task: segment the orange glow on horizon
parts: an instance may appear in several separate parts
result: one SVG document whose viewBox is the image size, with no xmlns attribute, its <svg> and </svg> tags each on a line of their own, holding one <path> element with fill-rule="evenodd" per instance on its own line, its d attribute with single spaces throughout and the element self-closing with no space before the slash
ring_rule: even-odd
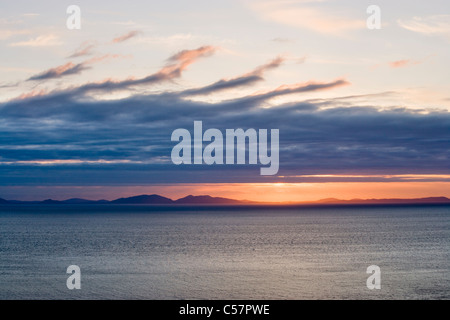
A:
<svg viewBox="0 0 450 320">
<path fill-rule="evenodd" d="M 356 175 L 348 174 L 350 175 L 340 174 L 322 174 L 318 175 L 305 175 L 283 176 L 278 176 L 281 178 L 385 178 L 383 179 L 399 178 L 405 180 L 410 180 L 431 179 L 450 179 L 450 175 L 446 174 L 409 174 L 387 175 Z"/>
<path fill-rule="evenodd" d="M 84 190 L 88 189 L 92 199 L 95 194 L 108 193 L 107 199 L 111 200 L 120 197 L 126 197 L 144 194 L 157 194 L 174 199 L 178 199 L 190 195 L 204 195 L 262 202 L 301 202 L 314 201 L 329 198 L 335 198 L 343 200 L 360 199 L 384 199 L 401 198 L 405 199 L 444 196 L 450 198 L 450 182 L 420 182 L 413 181 L 409 182 L 360 182 L 294 183 L 253 183 L 221 184 L 186 184 L 145 186 L 79 187 Z"/>
<path fill-rule="evenodd" d="M 406 198 L 417 198 L 439 196 L 445 196 L 450 197 L 450 182 L 330 182 L 326 183 L 298 183 L 234 184 L 225 184 L 191 185 L 191 194 L 205 194 L 243 200 L 248 200 L 264 202 L 293 202 L 314 201 L 327 198 L 335 198 L 345 200 L 357 199 Z"/>
<path fill-rule="evenodd" d="M 29 195 L 25 200 L 41 200 L 51 198 L 55 200 L 64 200 L 75 197 L 93 200 L 105 199 L 112 200 L 123 197 L 128 197 L 145 194 L 158 194 L 175 200 L 190 195 L 209 195 L 215 197 L 222 197 L 240 200 L 246 200 L 262 202 L 305 202 L 331 198 L 343 200 L 362 199 L 388 199 L 399 198 L 406 199 L 444 196 L 450 199 L 450 182 L 441 181 L 425 182 L 412 180 L 404 182 L 331 182 L 289 183 L 282 182 L 272 183 L 267 183 L 191 184 L 173 184 L 121 186 L 122 185 L 110 186 L 8 186 L 8 195 L 2 198 L 15 199 L 23 199 L 24 194 Z"/>
</svg>

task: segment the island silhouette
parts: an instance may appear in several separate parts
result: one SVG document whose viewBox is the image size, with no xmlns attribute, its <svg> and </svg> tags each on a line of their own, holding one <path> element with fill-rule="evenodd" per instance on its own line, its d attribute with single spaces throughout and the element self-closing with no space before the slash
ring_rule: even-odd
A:
<svg viewBox="0 0 450 320">
<path fill-rule="evenodd" d="M 346 200 L 331 198 L 323 199 L 315 201 L 267 202 L 261 202 L 245 200 L 239 200 L 221 197 L 215 197 L 208 195 L 190 195 L 175 200 L 156 194 L 150 195 L 142 195 L 120 198 L 113 200 L 90 200 L 78 198 L 72 198 L 65 200 L 57 200 L 49 199 L 41 201 L 6 200 L 0 197 L 0 205 L 23 204 L 41 204 L 45 205 L 60 204 L 67 204 L 71 205 L 82 204 L 110 204 L 125 205 L 129 204 L 138 205 L 265 205 L 269 206 L 304 205 L 312 206 L 343 205 L 410 205 L 433 204 L 450 204 L 450 199 L 446 197 L 432 197 L 405 199 L 356 199 Z"/>
</svg>

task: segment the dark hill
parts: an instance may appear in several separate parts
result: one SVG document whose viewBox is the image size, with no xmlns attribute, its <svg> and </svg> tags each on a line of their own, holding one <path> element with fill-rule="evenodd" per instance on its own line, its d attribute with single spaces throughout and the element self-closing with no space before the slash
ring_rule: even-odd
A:
<svg viewBox="0 0 450 320">
<path fill-rule="evenodd" d="M 173 200 L 170 199 L 165 197 L 154 194 L 152 195 L 143 195 L 126 198 L 122 198 L 111 201 L 111 203 L 116 204 L 172 204 Z"/>
<path fill-rule="evenodd" d="M 180 204 L 241 204 L 244 202 L 237 200 L 219 197 L 212 197 L 208 195 L 196 196 L 189 195 L 189 196 L 177 200 L 173 203 Z"/>
</svg>

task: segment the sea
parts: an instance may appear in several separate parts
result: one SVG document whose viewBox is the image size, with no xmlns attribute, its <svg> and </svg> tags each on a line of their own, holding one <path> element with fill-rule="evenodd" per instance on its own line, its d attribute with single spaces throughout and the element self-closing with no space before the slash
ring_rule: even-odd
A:
<svg viewBox="0 0 450 320">
<path fill-rule="evenodd" d="M 0 299 L 148 299 L 152 300 L 217 299 L 281 300 L 340 299 L 356 300 L 427 299 L 450 299 L 450 205 L 401 206 L 289 207 L 108 205 L 0 205 Z M 68 279 L 73 275 L 66 270 L 72 265 L 79 266 L 80 289 L 68 289 Z M 373 276 L 371 266 L 378 266 L 379 290 L 368 284 L 368 278 Z"/>
</svg>

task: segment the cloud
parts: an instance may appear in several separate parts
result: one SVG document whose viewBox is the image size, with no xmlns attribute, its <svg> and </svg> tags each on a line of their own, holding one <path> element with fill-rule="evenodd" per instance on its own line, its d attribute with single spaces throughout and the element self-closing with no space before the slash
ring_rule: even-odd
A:
<svg viewBox="0 0 450 320">
<path fill-rule="evenodd" d="M 169 66 L 172 64 L 180 64 L 184 66 L 187 66 L 191 64 L 197 60 L 198 58 L 211 56 L 217 49 L 216 47 L 210 46 L 203 46 L 193 50 L 183 50 L 172 56 L 167 60 L 169 64 Z"/>
<path fill-rule="evenodd" d="M 20 82 L 12 82 L 8 83 L 5 83 L 0 85 L 0 89 L 12 88 L 17 87 L 19 86 Z"/>
<path fill-rule="evenodd" d="M 9 46 L 14 47 L 40 47 L 57 46 L 62 44 L 62 43 L 57 36 L 53 35 L 49 35 L 45 36 L 39 36 L 35 38 L 25 41 L 17 42 L 9 44 Z"/>
<path fill-rule="evenodd" d="M 154 84 L 175 79 L 181 76 L 182 73 L 187 67 L 201 58 L 211 56 L 218 48 L 211 46 L 204 46 L 191 50 L 183 50 L 167 59 L 165 66 L 155 73 L 142 78 L 137 79 L 131 78 L 123 80 L 118 80 L 106 79 L 99 82 L 87 83 L 80 86 L 62 90 L 56 90 L 48 94 L 49 97 L 65 97 L 82 96 L 92 91 L 99 92 L 111 92 L 117 90 L 124 90 L 134 86 Z M 121 58 L 126 56 L 114 54 L 106 54 L 106 55 L 95 57 L 76 64 L 69 62 L 63 65 L 49 69 L 43 72 L 28 78 L 27 81 L 46 80 L 60 78 L 71 75 L 79 74 L 84 71 L 91 68 L 92 64 L 111 59 Z M 35 96 L 33 93 L 25 93 L 16 98 L 20 100 Z"/>
<path fill-rule="evenodd" d="M 32 30 L 22 29 L 18 29 L 18 25 L 21 25 L 23 21 L 19 20 L 14 20 L 10 19 L 0 18 L 0 40 L 6 40 L 15 36 L 20 35 L 30 34 Z"/>
<path fill-rule="evenodd" d="M 166 65 L 156 74 L 164 78 L 171 79 L 179 77 L 184 70 L 190 65 L 197 61 L 199 58 L 208 57 L 216 52 L 217 48 L 212 46 L 203 46 L 196 49 L 190 50 L 183 50 L 172 56 L 168 59 Z"/>
<path fill-rule="evenodd" d="M 367 107 L 332 107 L 333 101 L 324 99 L 323 103 L 310 103 L 300 101 L 271 108 L 261 108 L 265 101 L 250 96 L 229 101 L 209 103 L 184 100 L 175 94 L 157 93 L 148 95 L 132 97 L 115 101 L 84 101 L 74 97 L 46 95 L 0 105 L 3 123 L 0 138 L 0 176 L 3 181 L 15 184 L 32 184 L 44 175 L 47 184 L 105 185 L 198 182 L 267 182 L 274 181 L 303 182 L 309 179 L 324 179 L 320 177 L 304 177 L 308 175 L 332 174 L 337 175 L 438 174 L 450 173 L 450 152 L 447 147 L 450 136 L 450 112 L 432 112 L 425 114 L 406 109 Z M 192 129 L 194 120 L 202 120 L 205 128 L 217 128 L 223 131 L 228 128 L 280 129 L 280 177 L 261 178 L 256 167 L 242 166 L 176 166 L 171 163 L 170 152 L 174 144 L 170 139 L 172 131 L 178 128 Z M 285 93 L 285 89 L 280 89 L 277 93 Z"/>
<path fill-rule="evenodd" d="M 282 57 L 278 57 L 268 63 L 258 67 L 249 73 L 249 75 L 251 75 L 262 76 L 264 72 L 273 69 L 277 68 L 286 60 Z"/>
<path fill-rule="evenodd" d="M 90 65 L 104 61 L 110 59 L 119 58 L 124 56 L 120 55 L 116 55 L 106 54 L 106 55 L 95 57 L 80 63 L 76 64 L 69 62 L 65 64 L 45 71 L 39 74 L 33 76 L 27 79 L 27 81 L 38 80 L 46 80 L 50 79 L 61 78 L 65 76 L 79 74 L 86 70 L 91 69 Z"/>
<path fill-rule="evenodd" d="M 96 46 L 96 44 L 92 42 L 84 42 L 76 49 L 74 53 L 73 53 L 67 58 L 74 58 L 91 55 L 93 54 L 93 50 Z"/>
<path fill-rule="evenodd" d="M 40 89 L 42 90 L 33 90 L 30 92 L 22 94 L 15 99 L 16 100 L 22 100 L 29 99 L 34 97 L 43 96 L 48 93 L 46 90 Z"/>
<path fill-rule="evenodd" d="M 411 62 L 408 60 L 399 60 L 397 61 L 389 62 L 389 64 L 392 68 L 396 68 L 403 67 L 409 64 Z"/>
<path fill-rule="evenodd" d="M 93 50 L 98 46 L 98 43 L 93 41 L 85 41 L 67 58 L 75 58 L 84 56 L 88 56 L 93 54 Z M 112 43 L 119 43 L 124 42 L 136 36 L 142 32 L 139 31 L 131 31 L 121 36 L 117 37 L 112 40 Z"/>
<path fill-rule="evenodd" d="M 403 59 L 388 62 L 376 64 L 371 66 L 371 70 L 374 70 L 378 68 L 388 66 L 391 68 L 401 68 L 408 67 L 421 64 L 425 62 L 430 59 L 434 55 L 430 55 L 425 58 L 421 60 Z"/>
<path fill-rule="evenodd" d="M 6 40 L 15 36 L 20 35 L 29 34 L 30 32 L 29 30 L 25 30 L 7 29 L 0 29 L 0 40 Z"/>
<path fill-rule="evenodd" d="M 431 36 L 435 35 L 439 36 L 441 35 L 450 36 L 450 15 L 433 15 L 429 16 L 419 17 L 414 17 L 408 20 L 401 20 L 401 19 L 397 21 L 399 26 L 410 31 L 422 34 Z"/>
<path fill-rule="evenodd" d="M 282 95 L 297 93 L 309 92 L 314 91 L 318 91 L 332 89 L 343 86 L 350 85 L 348 81 L 344 79 L 340 79 L 327 83 L 319 83 L 315 82 L 301 83 L 290 85 L 283 85 L 271 91 L 257 95 L 257 97 L 261 98 L 266 99 Z"/>
<path fill-rule="evenodd" d="M 41 73 L 33 76 L 28 79 L 27 80 L 27 81 L 38 80 L 45 80 L 50 79 L 59 78 L 70 75 L 78 74 L 87 69 L 89 68 L 83 63 L 75 64 L 71 62 L 69 62 L 65 64 L 54 68 L 52 68 Z"/>
<path fill-rule="evenodd" d="M 140 34 L 140 31 L 134 30 L 122 35 L 117 37 L 112 40 L 113 43 L 121 43 L 126 41 Z"/>
<path fill-rule="evenodd" d="M 388 63 L 391 68 L 399 68 L 408 66 L 415 65 L 422 63 L 421 61 L 415 61 L 404 59 L 406 60 L 399 60 L 391 62 Z"/>
<path fill-rule="evenodd" d="M 215 52 L 218 48 L 210 46 L 204 46 L 199 48 L 191 50 L 183 50 L 168 58 L 165 66 L 155 73 L 139 79 L 132 78 L 118 81 L 107 79 L 103 81 L 94 83 L 90 83 L 60 91 L 54 91 L 48 96 L 61 97 L 80 97 L 92 91 L 104 91 L 108 92 L 127 89 L 133 86 L 153 84 L 171 80 L 180 77 L 182 72 L 190 65 L 200 58 L 209 56 Z M 249 96 L 235 99 L 229 101 L 229 108 L 248 106 L 253 107 L 255 103 L 278 96 L 295 93 L 308 92 L 331 89 L 350 84 L 345 79 L 339 79 L 335 81 L 327 83 L 319 83 L 313 82 L 283 85 L 271 91 L 259 92 Z M 219 81 L 201 88 L 189 89 L 178 92 L 170 93 L 178 97 L 201 94 L 208 94 L 225 89 L 246 85 L 263 80 L 262 75 L 267 71 L 279 67 L 285 59 L 281 57 L 277 57 L 271 61 L 258 67 L 242 76 L 229 80 L 219 80 Z M 87 69 L 89 64 L 96 63 L 112 57 L 114 58 L 121 55 L 104 55 L 104 56 L 93 58 L 78 64 L 69 63 L 46 71 L 30 78 L 27 80 L 42 80 L 60 77 L 81 72 Z"/>
<path fill-rule="evenodd" d="M 362 19 L 356 19 L 345 16 L 336 11 L 329 12 L 326 8 L 308 5 L 309 2 L 322 2 L 320 1 L 302 1 L 298 2 L 292 1 L 281 1 L 259 2 L 252 3 L 251 8 L 267 20 L 294 27 L 298 28 L 311 30 L 320 33 L 334 35 L 343 35 L 350 31 L 366 28 L 366 22 Z"/>
<path fill-rule="evenodd" d="M 157 72 L 142 78 L 136 79 L 133 78 L 124 80 L 116 80 L 107 79 L 103 81 L 95 83 L 89 83 L 70 90 L 72 94 L 76 93 L 77 95 L 84 94 L 91 91 L 105 91 L 110 92 L 116 90 L 122 90 L 127 89 L 133 86 L 154 84 L 175 79 L 181 76 L 182 73 L 187 67 L 201 58 L 211 56 L 218 48 L 211 46 L 204 46 L 199 48 L 191 50 L 184 50 L 170 57 L 167 61 L 166 65 Z"/>
<path fill-rule="evenodd" d="M 303 182 L 307 179 L 323 179 L 321 175 L 332 174 L 334 179 L 359 179 L 356 176 L 418 174 L 450 174 L 450 151 L 447 144 L 450 139 L 450 112 L 444 111 L 412 110 L 405 108 L 368 105 L 373 95 L 303 100 L 301 93 L 335 90 L 350 83 L 343 78 L 332 81 L 288 84 L 223 101 L 194 101 L 185 96 L 186 89 L 177 92 L 157 91 L 114 100 L 103 100 L 87 95 L 93 90 L 112 91 L 139 85 L 147 85 L 175 79 L 192 63 L 215 52 L 216 47 L 206 46 L 191 50 L 183 50 L 171 56 L 160 70 L 144 78 L 92 83 L 59 91 L 34 91 L 17 99 L 0 104 L 0 180 L 10 185 L 31 185 L 45 181 L 45 185 L 140 185 L 164 183 Z M 176 166 L 171 163 L 170 154 L 174 144 L 170 139 L 172 131 L 178 128 L 192 129 L 195 120 L 202 120 L 204 128 L 216 128 L 222 131 L 233 128 L 280 129 L 280 177 L 260 177 L 259 166 Z M 240 79 L 246 76 L 262 77 L 266 71 L 279 67 L 283 59 L 277 58 L 235 79 Z M 296 93 L 294 102 L 268 107 L 271 98 Z M 102 61 L 108 57 L 98 57 L 89 62 Z M 59 73 L 67 72 L 70 68 L 60 68 Z M 361 107 L 362 99 L 367 105 Z"/>
<path fill-rule="evenodd" d="M 263 75 L 266 71 L 277 68 L 282 64 L 285 59 L 281 57 L 278 57 L 268 63 L 258 67 L 252 71 L 241 76 L 230 79 L 222 79 L 210 85 L 205 86 L 201 88 L 187 90 L 182 93 L 185 95 L 205 95 L 213 93 L 218 91 L 250 85 L 263 80 Z"/>
<path fill-rule="evenodd" d="M 286 43 L 293 42 L 293 40 L 288 38 L 277 37 L 272 39 L 271 40 L 271 41 L 279 43 Z"/>
<path fill-rule="evenodd" d="M 223 90 L 246 86 L 250 85 L 263 80 L 262 76 L 254 75 L 247 75 L 231 79 L 223 79 L 216 82 L 210 85 L 195 89 L 189 89 L 183 92 L 184 95 L 206 95 L 214 93 Z"/>
<path fill-rule="evenodd" d="M 105 54 L 100 56 L 94 57 L 83 62 L 85 64 L 93 64 L 97 63 L 114 59 L 124 58 L 131 57 L 129 54 L 128 56 L 117 54 Z"/>
</svg>

